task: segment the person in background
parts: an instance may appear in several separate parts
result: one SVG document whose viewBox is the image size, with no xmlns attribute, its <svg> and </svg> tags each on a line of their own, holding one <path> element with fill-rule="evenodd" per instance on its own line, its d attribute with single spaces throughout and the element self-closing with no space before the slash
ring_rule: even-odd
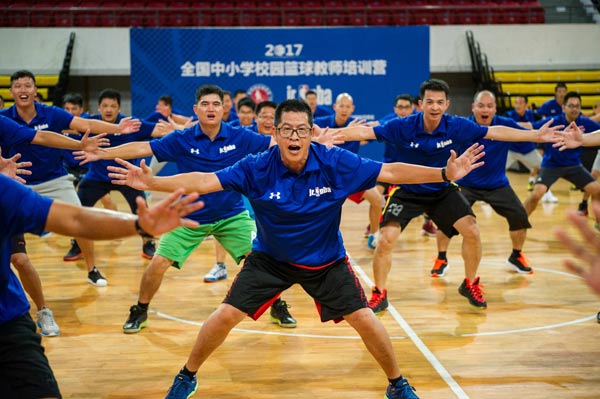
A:
<svg viewBox="0 0 600 399">
<path fill-rule="evenodd" d="M 558 82 L 555 87 L 555 93 L 553 98 L 545 102 L 536 110 L 539 115 L 545 118 L 550 117 L 558 116 L 563 113 L 563 106 L 568 89 L 567 90 L 567 85 L 563 82 Z"/>
<path fill-rule="evenodd" d="M 305 100 L 310 107 L 314 118 L 325 117 L 330 115 L 334 112 L 330 108 L 323 105 L 318 104 L 318 100 L 317 93 L 313 90 L 308 90 L 305 94 Z"/>
</svg>

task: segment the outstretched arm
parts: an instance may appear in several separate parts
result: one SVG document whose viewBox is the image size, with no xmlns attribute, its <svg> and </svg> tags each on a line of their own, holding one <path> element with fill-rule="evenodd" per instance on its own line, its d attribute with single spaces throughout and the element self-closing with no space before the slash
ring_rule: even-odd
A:
<svg viewBox="0 0 600 399">
<path fill-rule="evenodd" d="M 574 256 L 585 264 L 589 266 L 589 269 L 579 265 L 572 259 L 565 260 L 564 263 L 568 269 L 582 277 L 591 289 L 595 292 L 600 295 L 600 239 L 595 231 L 588 225 L 587 218 L 583 217 L 572 211 L 567 214 L 567 218 L 572 225 L 577 229 L 583 238 L 583 242 L 578 241 L 567 233 L 564 229 L 557 229 L 555 233 L 557 238 Z M 594 203 L 592 207 L 597 220 L 600 219 L 600 204 Z"/>
<path fill-rule="evenodd" d="M 473 144 L 459 158 L 454 150 L 451 150 L 451 155 L 445 168 L 434 168 L 425 166 L 402 163 L 384 163 L 377 180 L 383 182 L 399 184 L 416 184 L 432 182 L 439 182 L 457 180 L 465 176 L 472 170 L 482 166 L 485 162 L 478 162 L 485 154 L 483 145 Z"/>
<path fill-rule="evenodd" d="M 13 157 L 6 159 L 2 157 L 1 147 L 0 150 L 0 174 L 3 174 L 23 184 L 27 182 L 18 175 L 31 175 L 31 171 L 24 169 L 32 166 L 31 162 L 17 162 L 20 158 L 22 154 L 15 154 Z"/>
<path fill-rule="evenodd" d="M 138 142 L 133 142 L 120 145 L 121 146 L 106 148 L 99 148 L 94 151 L 78 151 L 74 152 L 74 159 L 80 161 L 80 165 L 95 161 L 102 159 L 116 159 L 114 158 L 130 159 L 141 158 L 153 155 L 153 153 L 149 142 L 145 141 Z"/>
<path fill-rule="evenodd" d="M 149 209 L 144 201 L 140 196 L 136 200 L 138 207 L 138 216 L 135 215 L 96 208 L 76 206 L 58 201 L 54 201 L 50 209 L 46 223 L 46 229 L 63 235 L 95 239 L 111 239 L 135 235 L 139 233 L 137 226 L 146 234 L 156 236 L 171 230 L 179 226 L 197 227 L 199 223 L 181 217 L 204 207 L 202 202 L 195 202 L 198 198 L 198 194 L 194 193 L 184 198 L 180 198 L 185 190 L 179 189 Z"/>
<path fill-rule="evenodd" d="M 141 128 L 141 121 L 138 119 L 134 119 L 131 117 L 122 118 L 119 124 L 115 124 L 96 119 L 87 119 L 75 116 L 72 120 L 69 128 L 78 131 L 85 131 L 89 130 L 93 133 L 119 133 L 124 134 L 136 132 Z"/>
<path fill-rule="evenodd" d="M 514 142 L 555 142 L 559 140 L 561 136 L 558 132 L 565 126 L 559 125 L 551 127 L 549 126 L 553 123 L 553 119 L 549 119 L 540 129 L 534 130 L 522 130 L 500 125 L 496 125 L 488 127 L 488 132 L 484 138 L 494 140 Z"/>
<path fill-rule="evenodd" d="M 559 147 L 559 150 L 562 151 L 566 149 L 572 149 L 576 148 L 580 146 L 600 146 L 600 130 L 595 131 L 587 134 L 583 134 L 581 130 L 576 124 L 575 122 L 572 122 L 565 131 L 564 135 L 562 136 L 560 140 L 553 145 L 553 147 Z"/>
<path fill-rule="evenodd" d="M 108 169 L 113 184 L 130 186 L 139 190 L 159 191 L 168 192 L 173 191 L 172 187 L 182 187 L 187 193 L 192 192 L 203 194 L 223 190 L 220 182 L 215 173 L 206 173 L 198 172 L 184 173 L 170 176 L 158 177 L 152 175 L 152 170 L 146 165 L 145 160 L 141 160 L 141 167 L 138 167 L 128 162 L 121 159 L 116 159 L 116 162 L 124 166 L 120 167 L 109 166 Z"/>
<path fill-rule="evenodd" d="M 90 131 L 88 129 L 80 141 L 72 139 L 64 135 L 49 131 L 38 131 L 31 142 L 34 144 L 70 150 L 80 150 L 95 151 L 103 146 L 107 146 L 110 144 L 109 139 L 105 138 L 106 134 L 100 134 L 89 138 Z"/>
</svg>

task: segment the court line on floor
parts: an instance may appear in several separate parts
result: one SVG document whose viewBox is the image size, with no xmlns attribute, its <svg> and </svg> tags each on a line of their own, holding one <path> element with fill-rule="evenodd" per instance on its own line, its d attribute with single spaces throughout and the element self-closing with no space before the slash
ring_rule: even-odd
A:
<svg viewBox="0 0 600 399">
<path fill-rule="evenodd" d="M 462 388 L 445 368 L 429 348 L 424 343 L 391 303 L 390 303 L 386 311 L 389 312 L 411 340 L 444 381 L 459 399 L 471 399 Z M 356 273 L 366 282 L 369 287 L 374 286 L 373 282 L 358 263 L 348 254 L 349 260 Z"/>
</svg>

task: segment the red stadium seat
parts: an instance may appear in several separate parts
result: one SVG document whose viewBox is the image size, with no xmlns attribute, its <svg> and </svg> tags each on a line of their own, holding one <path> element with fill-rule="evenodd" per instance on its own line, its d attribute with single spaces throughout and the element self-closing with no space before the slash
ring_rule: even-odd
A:
<svg viewBox="0 0 600 399">
<path fill-rule="evenodd" d="M 294 11 L 284 10 L 283 17 L 283 26 L 301 26 L 302 24 L 302 13 L 300 12 Z"/>
<path fill-rule="evenodd" d="M 322 26 L 323 24 L 323 13 L 319 11 L 308 11 L 303 14 L 303 17 L 304 25 L 309 26 Z"/>
<path fill-rule="evenodd" d="M 276 10 L 271 11 L 258 11 L 258 26 L 282 26 L 282 20 L 280 11 Z"/>
<path fill-rule="evenodd" d="M 237 26 L 237 21 L 236 14 L 232 11 L 218 11 L 213 14 L 213 26 Z"/>
<path fill-rule="evenodd" d="M 347 24 L 351 26 L 363 26 L 367 25 L 367 11 L 363 10 L 357 10 L 348 11 L 347 14 Z"/>
<path fill-rule="evenodd" d="M 325 18 L 327 27 L 328 26 L 340 26 L 347 25 L 347 15 L 342 11 L 335 11 L 327 10 Z"/>
<path fill-rule="evenodd" d="M 258 14 L 255 10 L 245 9 L 240 11 L 239 22 L 240 26 L 257 26 L 258 24 Z"/>
<path fill-rule="evenodd" d="M 387 11 L 384 12 L 380 11 L 369 11 L 367 19 L 368 25 L 377 26 L 385 26 L 390 24 L 390 13 Z"/>
</svg>

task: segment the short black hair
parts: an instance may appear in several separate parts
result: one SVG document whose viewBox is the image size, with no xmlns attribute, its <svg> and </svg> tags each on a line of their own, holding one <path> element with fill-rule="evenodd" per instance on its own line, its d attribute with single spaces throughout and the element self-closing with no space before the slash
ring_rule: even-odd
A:
<svg viewBox="0 0 600 399">
<path fill-rule="evenodd" d="M 102 100 L 106 98 L 115 100 L 118 104 L 120 107 L 121 103 L 121 95 L 117 90 L 109 88 L 108 88 L 101 91 L 98 98 L 98 103 L 99 105 L 102 101 Z"/>
<path fill-rule="evenodd" d="M 266 100 L 268 101 L 263 101 L 259 103 L 256 107 L 256 114 L 259 114 L 262 109 L 266 107 L 269 107 L 275 109 L 277 108 L 277 104 L 275 102 Z"/>
<path fill-rule="evenodd" d="M 448 99 L 450 90 L 449 85 L 444 81 L 440 79 L 430 79 L 423 82 L 420 86 L 419 93 L 422 99 L 424 97 L 425 91 L 429 90 L 430 91 L 443 91 Z"/>
<path fill-rule="evenodd" d="M 581 97 L 581 95 L 577 92 L 573 91 L 569 91 L 571 92 L 566 93 L 564 100 L 564 104 L 566 104 L 570 98 L 575 98 L 579 99 L 580 104 L 582 102 Z"/>
<path fill-rule="evenodd" d="M 19 79 L 21 78 L 25 78 L 29 77 L 33 80 L 34 84 L 36 84 L 36 80 L 34 75 L 31 71 L 27 70 L 18 70 L 11 75 L 10 80 L 11 86 L 14 81 Z"/>
<path fill-rule="evenodd" d="M 235 97 L 239 94 L 243 94 L 247 95 L 247 94 L 246 90 L 242 89 L 238 89 L 234 91 L 233 96 L 234 97 Z"/>
<path fill-rule="evenodd" d="M 567 89 L 567 87 L 566 83 L 562 82 L 558 82 L 555 87 L 555 91 L 554 89 L 555 93 L 559 88 L 563 88 Z"/>
<path fill-rule="evenodd" d="M 524 94 L 517 94 L 514 96 L 515 98 L 520 97 L 524 99 L 525 103 L 528 103 L 528 96 Z"/>
<path fill-rule="evenodd" d="M 244 97 L 238 101 L 237 106 L 238 111 L 243 106 L 245 106 L 251 108 L 253 112 L 256 110 L 256 105 L 254 101 L 252 99 L 248 97 Z"/>
<path fill-rule="evenodd" d="M 317 95 L 316 91 L 315 91 L 311 89 L 307 90 L 305 93 L 305 97 L 311 94 L 315 95 L 316 97 Z"/>
<path fill-rule="evenodd" d="M 163 102 L 167 105 L 172 107 L 172 105 L 173 101 L 171 96 L 169 95 L 161 95 L 158 100 Z"/>
<path fill-rule="evenodd" d="M 400 100 L 404 100 L 408 101 L 411 105 L 415 103 L 415 101 L 411 95 L 406 93 L 396 96 L 394 103 L 394 107 L 398 102 Z"/>
<path fill-rule="evenodd" d="M 275 113 L 275 126 L 279 125 L 281 121 L 282 114 L 285 112 L 295 112 L 306 113 L 308 117 L 308 121 L 311 128 L 313 124 L 313 117 L 312 112 L 309 105 L 305 101 L 296 99 L 289 99 L 280 103 L 277 107 Z"/>
<path fill-rule="evenodd" d="M 224 94 L 223 90 L 218 86 L 216 85 L 201 85 L 196 91 L 195 95 L 196 103 L 198 103 L 203 96 L 211 94 L 216 94 L 220 97 L 221 101 L 222 102 L 223 102 Z"/>
<path fill-rule="evenodd" d="M 63 103 L 71 103 L 83 107 L 83 98 L 81 94 L 73 92 L 72 92 L 65 94 L 63 97 Z"/>
</svg>

